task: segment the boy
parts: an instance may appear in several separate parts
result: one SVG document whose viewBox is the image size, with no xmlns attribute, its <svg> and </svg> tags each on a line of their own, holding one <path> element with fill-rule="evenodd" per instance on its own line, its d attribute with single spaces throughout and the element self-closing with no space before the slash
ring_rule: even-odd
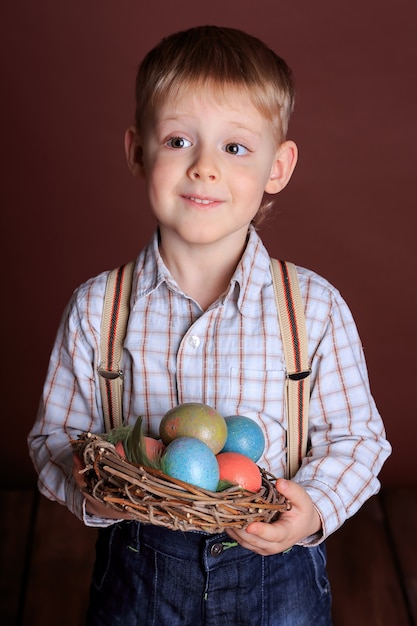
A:
<svg viewBox="0 0 417 626">
<path fill-rule="evenodd" d="M 150 206 L 159 226 L 153 239 L 137 258 L 123 360 L 125 421 L 132 422 L 142 414 L 149 433 L 157 437 L 159 421 L 169 408 L 187 401 L 205 402 L 224 415 L 243 414 L 260 423 L 268 444 L 259 463 L 278 477 L 284 476 L 286 419 L 283 402 L 285 371 L 268 255 L 255 229 L 268 207 L 263 194 L 277 194 L 287 185 L 297 161 L 297 146 L 285 137 L 294 99 L 291 74 L 287 64 L 258 40 L 235 29 L 206 26 L 169 36 L 146 56 L 139 69 L 136 87 L 136 120 L 125 136 L 126 159 L 134 176 L 145 178 Z M 311 390 L 308 455 L 292 482 L 279 477 L 276 488 L 291 500 L 293 508 L 271 524 L 253 523 L 245 530 L 215 536 L 192 532 L 183 533 L 141 524 L 98 503 L 82 491 L 83 482 L 76 459 L 74 467 L 69 441 L 81 431 L 104 431 L 98 379 L 100 322 L 107 272 L 87 282 L 75 292 L 58 332 L 37 420 L 29 437 L 31 454 L 39 476 L 40 490 L 48 497 L 64 504 L 88 525 L 100 527 L 88 618 L 91 625 L 257 624 L 325 626 L 330 625 L 330 593 L 325 567 L 324 540 L 380 488 L 377 475 L 390 450 L 381 420 L 371 396 L 360 342 L 351 315 L 337 291 L 323 279 L 307 269 L 297 268 L 305 307 L 311 366 Z"/>
</svg>

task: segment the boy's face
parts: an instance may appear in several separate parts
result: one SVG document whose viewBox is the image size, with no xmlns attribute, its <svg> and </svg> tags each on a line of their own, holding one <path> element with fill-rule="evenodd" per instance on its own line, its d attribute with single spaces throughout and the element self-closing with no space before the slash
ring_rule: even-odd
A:
<svg viewBox="0 0 417 626">
<path fill-rule="evenodd" d="M 278 146 L 274 127 L 249 101 L 237 92 L 228 93 L 226 100 L 208 90 L 201 93 L 187 92 L 182 96 L 166 101 L 147 122 L 140 138 L 129 130 L 126 136 L 126 147 L 133 170 L 140 171 L 145 176 L 151 207 L 158 221 L 163 243 L 171 245 L 202 245 L 220 242 L 242 244 L 246 238 L 248 226 L 258 211 L 264 192 L 277 193 L 288 182 L 296 162 L 296 147 L 291 141 Z"/>
</svg>

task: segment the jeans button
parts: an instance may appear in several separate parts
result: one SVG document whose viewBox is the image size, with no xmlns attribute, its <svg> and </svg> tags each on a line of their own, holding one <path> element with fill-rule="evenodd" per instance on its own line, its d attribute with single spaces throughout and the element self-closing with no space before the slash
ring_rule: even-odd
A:
<svg viewBox="0 0 417 626">
<path fill-rule="evenodd" d="M 211 546 L 210 551 L 211 556 L 216 557 L 221 555 L 223 551 L 223 545 L 220 543 L 216 543 Z"/>
</svg>

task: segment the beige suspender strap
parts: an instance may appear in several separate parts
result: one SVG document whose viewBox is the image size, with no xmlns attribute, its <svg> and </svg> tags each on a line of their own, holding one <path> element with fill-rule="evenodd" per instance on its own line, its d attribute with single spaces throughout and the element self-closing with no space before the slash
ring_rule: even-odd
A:
<svg viewBox="0 0 417 626">
<path fill-rule="evenodd" d="M 310 386 L 310 369 L 308 360 L 307 341 L 307 336 L 303 304 L 299 288 L 296 268 L 292 263 L 271 259 L 271 267 L 275 293 L 276 297 L 287 372 L 286 385 L 286 403 L 288 424 L 287 431 L 287 475 L 290 479 L 295 475 L 306 453 L 308 430 L 308 421 Z"/>
<path fill-rule="evenodd" d="M 101 335 L 99 376 L 105 426 L 106 431 L 121 425 L 123 420 L 122 405 L 123 375 L 120 366 L 130 307 L 130 296 L 134 262 L 129 263 L 111 271 L 108 277 L 104 301 L 101 328 Z"/>
</svg>

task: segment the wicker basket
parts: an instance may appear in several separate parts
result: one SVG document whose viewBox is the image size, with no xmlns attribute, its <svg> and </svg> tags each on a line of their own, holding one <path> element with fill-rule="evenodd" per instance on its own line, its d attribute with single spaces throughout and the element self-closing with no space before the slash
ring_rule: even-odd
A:
<svg viewBox="0 0 417 626">
<path fill-rule="evenodd" d="M 222 532 L 228 528 L 244 529 L 250 523 L 256 521 L 270 522 L 278 518 L 280 513 L 291 509 L 291 503 L 275 490 L 275 478 L 261 467 L 262 485 L 260 492 L 252 493 L 235 486 L 219 492 L 205 490 L 167 476 L 158 470 L 133 464 L 121 458 L 113 445 L 97 435 L 90 433 L 83 433 L 72 444 L 73 448 L 84 461 L 87 490 L 94 498 L 112 508 L 124 512 L 128 512 L 139 521 L 177 530 L 189 531 L 193 530 L 215 533 Z"/>
</svg>

